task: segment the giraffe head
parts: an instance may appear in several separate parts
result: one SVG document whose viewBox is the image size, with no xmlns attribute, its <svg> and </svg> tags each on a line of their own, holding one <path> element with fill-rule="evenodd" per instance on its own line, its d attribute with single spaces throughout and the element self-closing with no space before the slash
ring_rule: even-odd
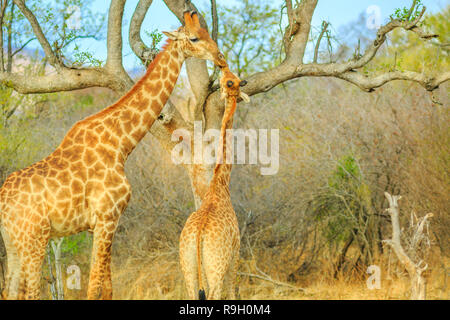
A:
<svg viewBox="0 0 450 320">
<path fill-rule="evenodd" d="M 228 66 L 222 67 L 222 76 L 220 80 L 221 94 L 221 99 L 224 99 L 228 97 L 233 97 L 237 98 L 240 97 L 246 102 L 250 101 L 248 95 L 243 92 L 239 89 L 247 84 L 247 80 L 241 80 L 234 74 L 229 70 Z"/>
<path fill-rule="evenodd" d="M 186 10 L 184 13 L 185 26 L 181 27 L 175 31 L 170 32 L 164 31 L 163 32 L 170 40 L 179 42 L 182 50 L 186 58 L 193 57 L 212 61 L 216 66 L 223 67 L 227 64 L 224 56 L 220 51 L 215 41 L 210 36 L 207 30 L 201 27 L 197 11 L 191 11 Z"/>
</svg>

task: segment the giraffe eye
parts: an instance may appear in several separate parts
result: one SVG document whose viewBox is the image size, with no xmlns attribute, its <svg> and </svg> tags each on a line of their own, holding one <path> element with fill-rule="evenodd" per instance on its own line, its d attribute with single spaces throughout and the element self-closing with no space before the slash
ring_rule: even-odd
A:
<svg viewBox="0 0 450 320">
<path fill-rule="evenodd" d="M 191 38 L 189 39 L 191 42 L 195 42 L 194 43 L 199 41 L 199 39 L 197 38 Z"/>
<path fill-rule="evenodd" d="M 227 85 L 230 89 L 232 87 L 234 83 L 233 82 L 232 80 L 228 80 L 227 83 Z"/>
</svg>

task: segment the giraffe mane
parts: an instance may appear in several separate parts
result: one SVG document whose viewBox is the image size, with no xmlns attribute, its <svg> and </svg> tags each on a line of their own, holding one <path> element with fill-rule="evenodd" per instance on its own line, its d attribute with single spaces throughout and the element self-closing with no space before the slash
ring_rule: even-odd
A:
<svg viewBox="0 0 450 320">
<path fill-rule="evenodd" d="M 161 58 L 162 54 L 168 47 L 173 41 L 174 40 L 168 39 L 167 39 L 165 43 L 159 52 L 153 60 L 148 67 L 146 72 L 127 93 L 114 104 L 120 104 L 123 102 L 131 95 L 135 92 L 141 83 L 145 81 L 145 80 L 153 71 Z"/>
<path fill-rule="evenodd" d="M 165 51 L 169 45 L 174 41 L 170 39 L 167 39 L 166 41 L 159 52 L 147 68 L 146 75 L 149 75 L 154 69 L 157 63 L 161 57 L 161 53 Z"/>
<path fill-rule="evenodd" d="M 225 107 L 225 113 L 222 120 L 221 129 L 221 136 L 219 152 L 216 165 L 214 171 L 214 175 L 216 174 L 220 167 L 223 163 L 223 161 L 226 161 L 223 149 L 227 147 L 224 144 L 226 132 L 226 128 L 228 124 L 228 123 L 233 116 L 236 110 L 237 101 L 235 96 L 228 96 L 226 102 L 228 106 L 228 104 L 231 99 L 232 106 L 229 108 Z"/>
<path fill-rule="evenodd" d="M 106 115 L 110 113 L 118 106 L 126 102 L 129 97 L 133 95 L 140 86 L 152 72 L 160 59 L 163 53 L 174 40 L 168 39 L 167 40 L 159 52 L 150 64 L 147 69 L 145 74 L 135 83 L 131 89 L 118 100 L 116 102 L 95 114 L 88 117 L 81 121 L 82 122 L 99 118 Z"/>
</svg>

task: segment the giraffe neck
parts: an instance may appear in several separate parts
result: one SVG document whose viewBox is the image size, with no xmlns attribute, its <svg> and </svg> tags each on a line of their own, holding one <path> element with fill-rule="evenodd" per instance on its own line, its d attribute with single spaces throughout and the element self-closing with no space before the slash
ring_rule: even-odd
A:
<svg viewBox="0 0 450 320">
<path fill-rule="evenodd" d="M 101 125 L 105 130 L 109 134 L 113 137 L 112 142 L 112 147 L 120 150 L 124 162 L 140 141 L 144 137 L 160 114 L 174 88 L 185 59 L 183 54 L 179 47 L 178 42 L 169 40 L 162 50 L 157 56 L 148 68 L 146 73 L 119 101 L 85 120 L 89 124 L 95 127 L 96 124 Z"/>
<path fill-rule="evenodd" d="M 217 162 L 216 166 L 214 170 L 214 174 L 211 185 L 218 187 L 219 185 L 228 189 L 229 185 L 230 178 L 232 166 L 232 159 L 229 161 L 227 161 L 227 137 L 226 130 L 232 128 L 234 111 L 235 111 L 236 107 L 237 100 L 235 96 L 227 97 L 226 102 L 225 112 L 222 121 L 221 130 L 221 134 L 218 151 Z"/>
</svg>

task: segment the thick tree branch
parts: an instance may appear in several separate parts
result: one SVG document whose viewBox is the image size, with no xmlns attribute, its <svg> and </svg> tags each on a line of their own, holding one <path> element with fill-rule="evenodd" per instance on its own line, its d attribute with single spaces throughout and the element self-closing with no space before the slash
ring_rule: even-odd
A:
<svg viewBox="0 0 450 320">
<path fill-rule="evenodd" d="M 288 27 L 289 31 L 287 36 L 285 35 L 286 56 L 286 60 L 296 63 L 302 62 L 308 40 L 311 27 L 311 22 L 318 0 L 303 0 L 294 10 L 293 17 L 294 15 L 294 25 L 290 28 Z"/>
<path fill-rule="evenodd" d="M 0 82 L 22 94 L 39 93 L 47 93 L 63 91 L 68 91 L 92 87 L 104 87 L 109 88 L 120 94 L 125 93 L 130 87 L 120 78 L 117 75 L 109 73 L 104 68 L 74 69 L 64 68 L 57 72 L 52 74 L 41 76 L 25 75 L 21 75 L 13 73 L 0 72 Z"/>
<path fill-rule="evenodd" d="M 153 1 L 154 0 L 140 0 L 138 3 L 131 20 L 129 32 L 129 39 L 130 45 L 133 51 L 140 60 L 147 66 L 154 59 L 157 54 L 157 50 L 153 50 L 146 46 L 141 37 L 141 27 L 149 8 Z"/>
<path fill-rule="evenodd" d="M 123 67 L 122 56 L 122 27 L 123 13 L 126 0 L 112 0 L 110 5 L 108 19 L 107 46 L 107 59 L 105 69 L 112 73 L 116 73 L 118 77 L 122 78 L 128 88 L 130 88 L 134 83 L 126 72 Z"/>
<path fill-rule="evenodd" d="M 363 55 L 357 59 L 341 63 L 335 63 L 319 64 L 315 63 L 303 64 L 302 60 L 307 41 L 310 28 L 310 23 L 317 1 L 307 0 L 301 2 L 294 10 L 296 22 L 299 26 L 293 29 L 293 34 L 289 36 L 289 43 L 287 47 L 285 60 L 279 65 L 269 70 L 251 75 L 248 79 L 248 85 L 242 90 L 249 95 L 265 92 L 285 81 L 292 79 L 306 76 L 321 77 L 334 77 L 342 79 L 354 84 L 366 91 L 370 91 L 381 86 L 390 81 L 397 80 L 405 80 L 417 82 L 427 90 L 431 91 L 439 87 L 439 85 L 449 80 L 449 73 L 447 72 L 434 77 L 411 71 L 393 71 L 378 75 L 365 75 L 354 71 L 367 65 L 375 56 L 381 46 L 385 42 L 387 34 L 398 27 L 415 33 L 422 39 L 427 40 L 438 36 L 426 32 L 417 25 L 425 12 L 425 7 L 417 14 L 413 20 L 403 20 L 395 19 L 380 27 L 372 44 L 368 46 Z M 318 48 L 316 43 L 315 58 L 316 61 Z"/>
<path fill-rule="evenodd" d="M 211 0 L 211 8 L 212 24 L 212 28 L 211 37 L 216 43 L 218 39 L 218 18 L 216 1 L 215 0 Z"/>
<path fill-rule="evenodd" d="M 108 19 L 107 46 L 107 59 L 106 64 L 107 68 L 111 67 L 116 69 L 118 66 L 122 66 L 122 23 L 124 7 L 126 0 L 112 0 L 109 10 Z"/>
<path fill-rule="evenodd" d="M 23 0 L 14 0 L 13 4 L 17 5 L 29 22 L 37 39 L 43 48 L 47 61 L 56 68 L 56 73 L 50 74 L 43 76 L 24 75 L 7 72 L 0 72 L 0 82 L 9 87 L 13 88 L 17 91 L 24 94 L 31 93 L 45 93 L 74 90 L 91 87 L 104 87 L 109 88 L 120 94 L 124 93 L 133 85 L 133 81 L 125 71 L 122 64 L 122 39 L 121 34 L 122 24 L 123 8 L 126 0 L 112 0 L 108 26 L 108 58 L 105 68 L 93 68 L 75 69 L 66 67 L 58 58 L 52 49 L 41 28 L 35 16 L 26 6 Z M 15 53 L 9 51 L 10 60 Z M 6 71 L 11 71 L 8 67 Z"/>
</svg>

